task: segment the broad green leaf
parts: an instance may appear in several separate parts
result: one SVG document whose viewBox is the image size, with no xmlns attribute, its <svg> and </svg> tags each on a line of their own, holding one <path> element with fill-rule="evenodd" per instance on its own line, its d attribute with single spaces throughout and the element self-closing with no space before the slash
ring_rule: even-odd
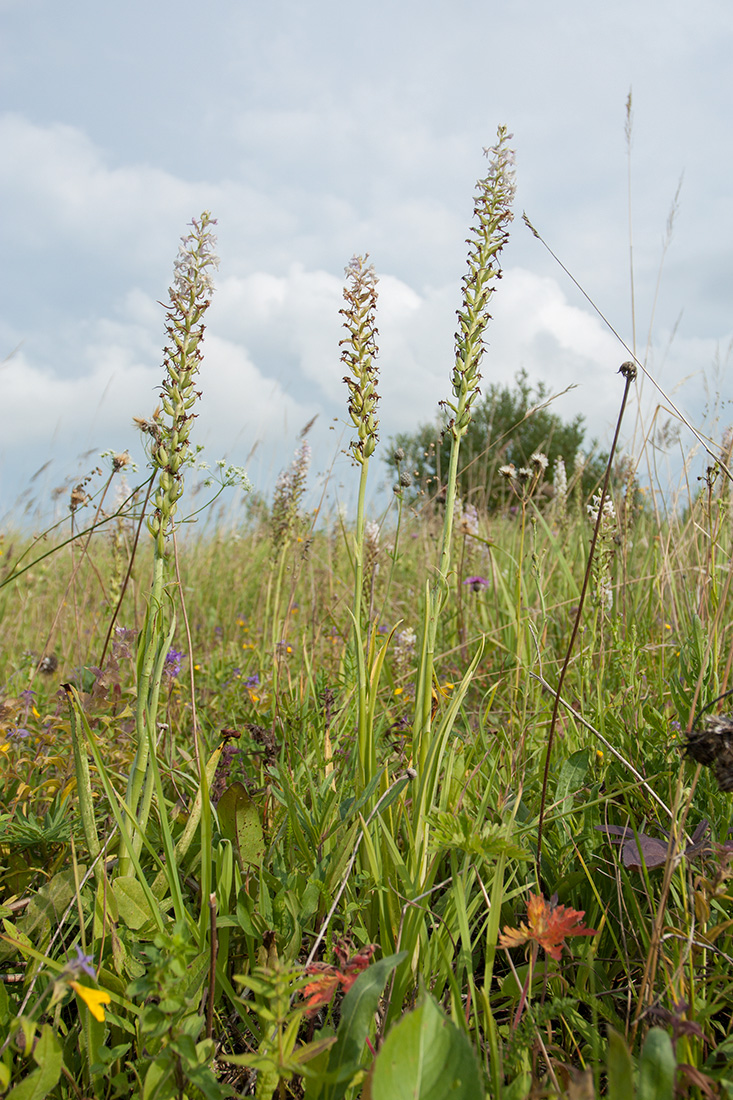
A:
<svg viewBox="0 0 733 1100">
<path fill-rule="evenodd" d="M 555 798 L 557 803 L 561 805 L 567 801 L 567 805 L 562 808 L 569 809 L 573 806 L 570 796 L 577 792 L 584 784 L 589 765 L 590 754 L 588 749 L 581 749 L 571 754 L 569 758 L 563 763 L 557 783 Z"/>
<path fill-rule="evenodd" d="M 639 1078 L 637 1094 L 637 1100 L 673 1100 L 677 1064 L 671 1040 L 667 1032 L 659 1028 L 652 1028 L 647 1035 L 642 1050 L 639 1066 Z"/>
<path fill-rule="evenodd" d="M 48 928 L 55 929 L 76 892 L 76 887 L 73 870 L 69 869 L 55 875 L 32 896 L 25 913 L 18 923 L 18 930 L 28 936 L 37 948 Z M 81 880 L 85 872 L 85 865 L 78 865 L 79 880 Z"/>
<path fill-rule="evenodd" d="M 120 918 L 127 927 L 134 930 L 138 930 L 155 919 L 147 896 L 143 887 L 136 877 L 130 876 L 123 876 L 112 881 L 112 890 L 117 906 Z"/>
<path fill-rule="evenodd" d="M 173 1090 L 165 1087 L 173 1074 L 175 1066 L 173 1059 L 165 1052 L 151 1063 L 146 1074 L 143 1089 L 143 1100 L 155 1100 L 158 1096 L 167 1098 L 173 1095 Z"/>
<path fill-rule="evenodd" d="M 633 1065 L 631 1055 L 623 1036 L 613 1029 L 609 1027 L 608 1032 L 607 1067 L 608 1079 L 608 1100 L 633 1100 Z"/>
<path fill-rule="evenodd" d="M 63 1055 L 59 1042 L 52 1028 L 47 1024 L 42 1027 L 40 1036 L 32 1055 L 39 1068 L 13 1088 L 5 1100 L 43 1100 L 58 1082 L 61 1072 Z"/>
<path fill-rule="evenodd" d="M 236 782 L 229 786 L 218 802 L 217 811 L 222 832 L 235 846 L 238 852 L 242 869 L 246 870 L 247 865 L 259 867 L 265 850 L 265 841 L 262 828 L 260 810 L 242 783 Z"/>
<path fill-rule="evenodd" d="M 343 1001 L 336 1043 L 331 1052 L 328 1064 L 328 1076 L 341 1078 L 326 1085 L 321 1093 L 322 1100 L 339 1100 L 344 1095 L 349 1080 L 360 1066 L 367 1036 L 385 985 L 390 974 L 406 958 L 406 951 L 382 959 L 362 972 Z"/>
<path fill-rule="evenodd" d="M 393 1027 L 375 1062 L 371 1087 L 373 1096 L 383 1100 L 474 1100 L 484 1096 L 482 1077 L 472 1048 L 466 1036 L 448 1018 L 429 995 L 425 995 L 422 1004 Z"/>
</svg>

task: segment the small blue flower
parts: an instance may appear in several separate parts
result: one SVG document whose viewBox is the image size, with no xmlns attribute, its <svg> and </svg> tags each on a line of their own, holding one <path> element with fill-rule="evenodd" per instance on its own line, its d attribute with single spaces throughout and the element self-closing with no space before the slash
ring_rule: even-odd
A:
<svg viewBox="0 0 733 1100">
<path fill-rule="evenodd" d="M 180 673 L 184 655 L 182 651 L 178 651 L 174 648 L 170 648 L 165 659 L 163 671 L 166 676 L 171 680 L 177 678 Z"/>
<path fill-rule="evenodd" d="M 75 945 L 76 957 L 68 960 L 66 968 L 67 971 L 76 975 L 83 972 L 95 980 L 97 976 L 93 963 L 93 957 L 86 955 L 82 950 L 79 944 Z"/>
</svg>

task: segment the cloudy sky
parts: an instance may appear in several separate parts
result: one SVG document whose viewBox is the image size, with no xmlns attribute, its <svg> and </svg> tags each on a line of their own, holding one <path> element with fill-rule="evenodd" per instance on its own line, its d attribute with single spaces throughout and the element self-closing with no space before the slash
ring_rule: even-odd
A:
<svg viewBox="0 0 733 1100">
<path fill-rule="evenodd" d="M 5 273 L 0 311 L 0 517 L 26 489 L 40 499 L 107 448 L 141 453 L 130 419 L 153 411 L 161 375 L 163 308 L 178 242 L 192 216 L 208 208 L 218 220 L 220 268 L 208 325 L 201 387 L 205 393 L 195 431 L 208 456 L 247 465 L 254 485 L 265 490 L 293 453 L 299 431 L 314 414 L 314 474 L 335 464 L 334 485 L 345 494 L 352 475 L 344 457 L 345 396 L 338 347 L 343 270 L 351 255 L 368 251 L 380 275 L 381 439 L 431 419 L 447 390 L 474 187 L 500 122 L 513 131 L 518 173 L 517 214 L 496 296 L 483 371 L 486 382 L 511 380 L 521 367 L 554 392 L 577 386 L 554 407 L 565 417 L 584 412 L 590 434 L 607 444 L 621 394 L 618 366 L 628 356 L 550 255 L 522 224 L 522 209 L 625 340 L 632 344 L 625 98 L 633 90 L 631 176 L 637 350 L 658 383 L 696 425 L 717 435 L 729 420 L 725 369 L 733 328 L 732 177 L 733 8 L 727 0 L 617 0 L 611 5 L 575 0 L 388 0 L 359 6 L 344 0 L 211 0 L 131 0 L 113 5 L 93 0 L 0 0 L 3 64 L 0 70 L 0 218 Z M 661 399 L 648 383 L 642 395 L 647 426 Z M 666 225 L 682 177 L 672 234 Z"/>
</svg>

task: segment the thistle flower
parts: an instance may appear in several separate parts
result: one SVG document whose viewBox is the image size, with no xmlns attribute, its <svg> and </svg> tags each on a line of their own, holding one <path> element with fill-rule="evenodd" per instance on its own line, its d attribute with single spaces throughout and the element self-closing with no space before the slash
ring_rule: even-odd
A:
<svg viewBox="0 0 733 1100">
<path fill-rule="evenodd" d="M 166 315 L 166 331 L 170 342 L 164 351 L 165 376 L 161 388 L 161 409 L 155 411 L 151 420 L 136 419 L 139 429 L 152 438 L 150 456 L 153 466 L 159 470 L 158 485 L 153 499 L 155 510 L 148 522 L 149 529 L 155 540 L 158 556 L 164 556 L 166 534 L 183 490 L 182 468 L 189 458 L 191 424 L 196 414 L 190 411 L 200 395 L 193 387 L 202 357 L 200 347 L 204 334 L 203 315 L 210 305 L 213 288 L 211 269 L 219 265 L 214 251 L 215 239 L 209 228 L 216 223 L 207 211 L 192 221 L 192 232 L 183 238 L 175 264 L 173 285 L 169 290 L 170 303 Z M 163 422 L 163 413 L 167 416 L 168 422 Z"/>
<path fill-rule="evenodd" d="M 368 254 L 363 257 L 354 256 L 345 270 L 347 281 L 343 294 L 347 306 L 339 312 L 344 318 L 344 326 L 349 335 L 339 342 L 344 348 L 341 359 L 351 374 L 343 378 L 349 390 L 348 411 L 359 437 L 349 445 L 354 461 L 361 464 L 371 456 L 378 442 L 376 408 L 379 399 L 376 389 L 378 370 L 374 360 L 377 355 L 375 316 L 377 297 L 376 285 L 378 281 L 373 265 L 367 265 Z"/>
<path fill-rule="evenodd" d="M 472 576 L 464 580 L 462 584 L 470 586 L 474 592 L 478 592 L 483 588 L 490 587 L 490 581 L 481 576 Z"/>
<path fill-rule="evenodd" d="M 490 161 L 487 177 L 479 181 L 474 208 L 475 224 L 470 228 L 468 270 L 463 280 L 463 307 L 458 312 L 459 329 L 455 336 L 456 358 L 452 379 L 452 385 L 455 401 L 445 403 L 454 415 L 449 428 L 457 439 L 465 433 L 471 420 L 471 407 L 479 392 L 480 373 L 479 368 L 484 349 L 483 334 L 489 319 L 488 304 L 495 288 L 493 284 L 502 276 L 498 257 L 509 237 L 508 227 L 513 218 L 511 207 L 515 192 L 514 155 L 507 143 L 512 137 L 504 126 L 498 128 L 496 145 L 483 151 Z"/>
</svg>

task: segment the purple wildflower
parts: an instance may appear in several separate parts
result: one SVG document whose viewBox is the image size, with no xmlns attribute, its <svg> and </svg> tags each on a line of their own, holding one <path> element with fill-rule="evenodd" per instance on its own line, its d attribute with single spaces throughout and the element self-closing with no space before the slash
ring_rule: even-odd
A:
<svg viewBox="0 0 733 1100">
<path fill-rule="evenodd" d="M 176 678 L 180 673 L 184 654 L 171 646 L 166 656 L 164 664 L 163 672 L 171 681 Z"/>
<path fill-rule="evenodd" d="M 249 689 L 257 688 L 260 684 L 260 680 L 259 675 L 256 673 L 244 680 L 244 686 Z"/>
<path fill-rule="evenodd" d="M 490 586 L 490 581 L 483 577 L 479 576 L 471 576 L 462 583 L 465 585 L 469 585 L 474 592 L 478 592 L 483 588 Z"/>
<path fill-rule="evenodd" d="M 76 958 L 72 958 L 68 960 L 66 968 L 67 972 L 77 975 L 83 972 L 95 980 L 97 976 L 96 971 L 93 965 L 93 957 L 85 954 L 77 943 L 75 949 L 77 954 Z"/>
</svg>

